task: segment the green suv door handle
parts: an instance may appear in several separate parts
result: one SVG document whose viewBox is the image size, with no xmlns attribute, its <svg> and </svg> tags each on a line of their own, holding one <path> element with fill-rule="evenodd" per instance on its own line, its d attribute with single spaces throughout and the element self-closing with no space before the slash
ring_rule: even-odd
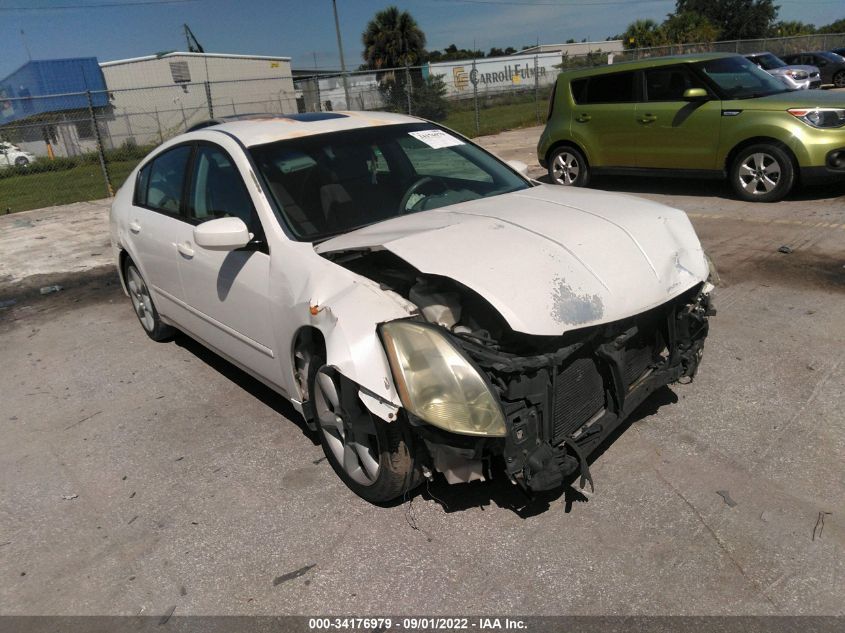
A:
<svg viewBox="0 0 845 633">
<path fill-rule="evenodd" d="M 575 120 L 578 122 L 583 123 L 589 122 L 591 119 L 591 115 L 585 113 L 581 113 L 583 114 L 578 115 Z"/>
<path fill-rule="evenodd" d="M 659 118 L 657 116 L 649 113 L 648 113 L 641 115 L 638 120 L 642 123 L 650 123 L 655 121 Z"/>
</svg>

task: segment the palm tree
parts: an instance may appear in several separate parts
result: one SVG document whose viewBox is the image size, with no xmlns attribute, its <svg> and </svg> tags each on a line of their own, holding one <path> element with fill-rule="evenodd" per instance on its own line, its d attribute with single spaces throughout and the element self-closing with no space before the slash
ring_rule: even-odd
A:
<svg viewBox="0 0 845 633">
<path fill-rule="evenodd" d="M 425 35 L 413 17 L 406 11 L 400 11 L 396 6 L 390 6 L 376 14 L 368 24 L 362 36 L 364 48 L 363 57 L 367 65 L 372 69 L 391 68 L 415 64 L 421 59 L 426 42 Z"/>
<path fill-rule="evenodd" d="M 627 28 L 622 37 L 624 46 L 629 49 L 642 48 L 647 48 L 661 45 L 665 43 L 665 36 L 661 27 L 654 20 L 648 19 L 641 19 L 630 24 Z"/>
</svg>

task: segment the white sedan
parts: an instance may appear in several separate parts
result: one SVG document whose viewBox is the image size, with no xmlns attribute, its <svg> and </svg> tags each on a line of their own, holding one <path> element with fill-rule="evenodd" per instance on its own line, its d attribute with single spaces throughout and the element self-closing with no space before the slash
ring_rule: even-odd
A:
<svg viewBox="0 0 845 633">
<path fill-rule="evenodd" d="M 320 438 L 329 463 L 350 489 L 373 503 L 395 499 L 440 472 L 449 483 L 471 482 L 499 473 L 528 492 L 558 488 L 573 475 L 591 481 L 587 458 L 652 391 L 694 375 L 700 363 L 710 310 L 709 263 L 685 213 L 634 197 L 539 184 L 524 177 L 525 165 L 504 163 L 468 140 L 433 123 L 402 115 L 351 112 L 255 117 L 214 123 L 185 133 L 158 147 L 134 170 L 116 196 L 111 212 L 111 237 L 120 276 L 144 330 L 154 340 L 168 339 L 178 328 L 289 399 Z"/>
</svg>

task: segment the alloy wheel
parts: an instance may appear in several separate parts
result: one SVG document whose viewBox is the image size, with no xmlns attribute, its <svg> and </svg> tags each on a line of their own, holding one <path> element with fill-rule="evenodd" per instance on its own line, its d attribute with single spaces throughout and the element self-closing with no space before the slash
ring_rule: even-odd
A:
<svg viewBox="0 0 845 633">
<path fill-rule="evenodd" d="M 152 332 L 155 327 L 155 318 L 153 310 L 152 300 L 147 287 L 137 270 L 134 266 L 130 265 L 127 269 L 127 285 L 132 303 L 135 311 L 142 325 L 147 332 Z"/>
<path fill-rule="evenodd" d="M 577 179 L 581 170 L 577 157 L 568 152 L 561 152 L 554 160 L 552 168 L 553 177 L 557 183 L 565 185 L 572 185 Z"/>
<path fill-rule="evenodd" d="M 761 152 L 748 155 L 740 164 L 737 176 L 740 186 L 748 193 L 754 195 L 762 195 L 770 192 L 777 187 L 780 181 L 782 169 L 780 164 L 776 158 L 769 154 Z"/>
<path fill-rule="evenodd" d="M 375 423 L 367 412 L 351 421 L 340 405 L 340 396 L 338 386 L 330 374 L 321 370 L 317 375 L 315 383 L 314 403 L 318 421 L 326 442 L 336 461 L 351 479 L 364 486 L 372 485 L 378 478 L 380 469 L 378 438 Z"/>
</svg>

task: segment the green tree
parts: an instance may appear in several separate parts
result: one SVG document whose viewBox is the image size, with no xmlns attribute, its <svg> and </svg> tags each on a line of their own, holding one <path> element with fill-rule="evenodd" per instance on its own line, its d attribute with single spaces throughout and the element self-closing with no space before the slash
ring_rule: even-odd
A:
<svg viewBox="0 0 845 633">
<path fill-rule="evenodd" d="M 845 17 L 832 23 L 821 27 L 816 31 L 821 34 L 840 33 L 845 33 Z"/>
<path fill-rule="evenodd" d="M 362 37 L 362 42 L 364 47 L 363 58 L 370 69 L 392 68 L 416 64 L 421 60 L 425 52 L 426 37 L 414 18 L 406 11 L 400 11 L 396 6 L 390 6 L 378 12 L 367 25 Z"/>
<path fill-rule="evenodd" d="M 774 4 L 774 0 L 676 0 L 676 14 L 688 12 L 696 13 L 705 17 L 719 30 L 719 39 L 726 40 L 763 38 L 767 36 L 777 18 L 779 7 Z"/>
<path fill-rule="evenodd" d="M 717 39 L 719 33 L 717 28 L 703 15 L 691 12 L 685 12 L 677 14 L 669 14 L 662 26 L 666 38 L 670 43 L 677 44 L 711 42 Z"/>
<path fill-rule="evenodd" d="M 788 37 L 814 34 L 816 30 L 815 26 L 811 24 L 806 24 L 799 21 L 779 21 L 773 25 L 770 35 L 776 37 Z"/>
<path fill-rule="evenodd" d="M 408 105 L 407 82 L 410 77 L 411 95 L 411 109 L 413 115 L 432 120 L 441 120 L 445 118 L 448 112 L 448 104 L 445 97 L 447 88 L 442 78 L 438 75 L 431 75 L 426 80 L 418 70 L 414 70 L 407 73 L 399 71 L 392 77 L 380 83 L 379 88 L 384 104 L 385 110 L 395 112 L 408 113 Z"/>
<path fill-rule="evenodd" d="M 661 26 L 651 19 L 646 19 L 642 20 L 638 20 L 630 24 L 622 35 L 623 44 L 627 49 L 646 48 L 664 45 L 666 42 L 665 34 Z"/>
</svg>

